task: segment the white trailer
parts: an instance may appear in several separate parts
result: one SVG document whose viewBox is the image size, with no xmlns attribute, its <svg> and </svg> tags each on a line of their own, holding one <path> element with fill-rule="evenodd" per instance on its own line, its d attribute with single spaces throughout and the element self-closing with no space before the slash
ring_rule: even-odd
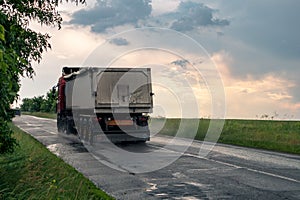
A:
<svg viewBox="0 0 300 200">
<path fill-rule="evenodd" d="M 153 104 L 153 95 L 151 81 L 151 68 L 94 68 L 65 68 L 65 75 L 62 77 L 65 82 L 65 88 L 59 87 L 64 93 L 65 99 L 59 99 L 59 103 L 64 100 L 66 104 L 57 104 L 63 108 L 58 109 L 58 129 L 61 131 L 77 133 L 84 139 L 91 141 L 96 137 L 105 137 L 115 142 L 132 141 L 140 141 L 144 142 L 150 139 L 150 135 L 148 125 L 148 114 L 152 112 Z"/>
</svg>

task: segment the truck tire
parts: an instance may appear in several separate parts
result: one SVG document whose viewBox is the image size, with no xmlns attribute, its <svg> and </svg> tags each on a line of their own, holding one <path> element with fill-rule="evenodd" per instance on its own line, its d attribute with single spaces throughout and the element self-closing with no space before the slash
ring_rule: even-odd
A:
<svg viewBox="0 0 300 200">
<path fill-rule="evenodd" d="M 60 116 L 57 116 L 57 129 L 59 133 L 63 133 L 64 131 L 64 122 Z"/>
<path fill-rule="evenodd" d="M 72 126 L 69 120 L 66 120 L 65 129 L 66 134 L 68 135 L 72 133 Z"/>
</svg>

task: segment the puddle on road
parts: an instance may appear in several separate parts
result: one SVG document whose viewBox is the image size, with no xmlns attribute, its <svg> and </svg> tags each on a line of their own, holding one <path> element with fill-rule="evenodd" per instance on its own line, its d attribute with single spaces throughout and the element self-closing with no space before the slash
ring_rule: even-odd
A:
<svg viewBox="0 0 300 200">
<path fill-rule="evenodd" d="M 157 184 L 151 183 L 146 183 L 150 185 L 150 188 L 146 189 L 147 192 L 151 192 L 157 189 Z"/>
<path fill-rule="evenodd" d="M 171 175 L 175 177 L 173 178 L 187 178 L 187 176 L 179 172 L 176 172 Z"/>
<path fill-rule="evenodd" d="M 62 155 L 60 153 L 60 151 L 61 147 L 62 149 L 62 144 L 50 144 L 52 145 L 48 145 L 47 148 L 48 150 L 58 156 Z"/>
<path fill-rule="evenodd" d="M 174 198 L 176 199 L 180 200 L 178 199 L 183 200 L 201 200 L 201 198 L 197 198 L 192 196 L 185 196 L 187 197 Z"/>
<path fill-rule="evenodd" d="M 149 186 L 146 190 L 146 192 L 150 195 L 160 199 L 189 199 L 193 200 L 200 199 L 207 199 L 206 192 L 209 188 L 209 185 L 203 184 L 197 182 L 176 180 L 173 179 L 172 181 L 163 179 L 154 179 L 156 180 L 151 180 L 151 182 L 146 182 Z"/>
<path fill-rule="evenodd" d="M 156 196 L 163 197 L 164 196 L 168 196 L 168 194 L 166 193 L 158 193 L 160 194 L 156 194 Z"/>
<path fill-rule="evenodd" d="M 196 182 L 185 182 L 185 184 L 186 184 L 198 187 L 202 189 L 204 189 L 210 187 L 210 185 L 200 183 Z"/>
<path fill-rule="evenodd" d="M 74 142 L 72 143 L 64 143 L 66 144 L 60 143 L 52 144 L 47 146 L 47 149 L 53 153 L 58 156 L 62 156 L 67 154 L 76 153 L 81 153 L 88 152 L 86 148 L 84 147 L 82 143 Z"/>
</svg>

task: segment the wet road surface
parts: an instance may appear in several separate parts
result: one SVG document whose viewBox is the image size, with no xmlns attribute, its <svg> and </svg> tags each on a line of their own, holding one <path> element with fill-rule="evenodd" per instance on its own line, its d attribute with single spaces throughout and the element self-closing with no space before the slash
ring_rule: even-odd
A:
<svg viewBox="0 0 300 200">
<path fill-rule="evenodd" d="M 71 165 L 88 178 L 104 191 L 118 199 L 236 199 L 300 199 L 300 156 L 226 145 L 216 145 L 205 158 L 199 155 L 199 151 L 202 146 L 202 142 L 194 142 L 190 144 L 185 140 L 176 140 L 173 145 L 168 145 L 173 138 L 155 136 L 145 144 L 124 144 L 116 146 L 100 142 L 92 146 L 83 142 L 76 136 L 57 133 L 56 128 L 56 120 L 25 116 L 13 118 L 15 124 L 41 142 L 52 152 L 63 159 L 67 163 Z M 183 154 L 181 151 L 187 142 L 188 148 Z"/>
</svg>

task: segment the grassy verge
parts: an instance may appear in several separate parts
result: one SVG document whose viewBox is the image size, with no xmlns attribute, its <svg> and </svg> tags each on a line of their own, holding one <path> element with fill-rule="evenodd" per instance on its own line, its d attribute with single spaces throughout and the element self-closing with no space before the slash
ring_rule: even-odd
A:
<svg viewBox="0 0 300 200">
<path fill-rule="evenodd" d="M 45 118 L 55 119 L 57 118 L 56 113 L 52 113 L 36 112 L 22 112 L 22 114 L 26 115 L 30 115 L 38 117 Z"/>
<path fill-rule="evenodd" d="M 0 199 L 112 199 L 112 198 L 99 189 L 91 182 L 73 168 L 47 150 L 42 144 L 13 125 L 11 125 L 14 132 L 14 137 L 19 141 L 19 146 L 14 153 L 10 154 L 0 155 Z"/>
<path fill-rule="evenodd" d="M 218 140 L 219 143 L 232 144 L 241 146 L 258 148 L 277 151 L 298 154 L 300 154 L 300 121 L 289 121 L 245 120 L 238 120 L 230 119 L 225 121 L 224 127 Z M 180 136 L 188 138 L 193 138 L 199 140 L 204 140 L 210 121 L 209 119 L 203 119 L 199 120 L 188 119 L 186 122 L 186 127 L 184 127 L 185 133 Z M 160 133 L 161 134 L 172 136 L 176 135 L 181 119 L 167 119 Z M 199 125 L 196 136 L 194 138 L 194 134 L 190 127 L 194 127 L 195 123 Z M 152 119 L 153 125 L 158 124 L 162 124 L 163 119 Z"/>
</svg>

